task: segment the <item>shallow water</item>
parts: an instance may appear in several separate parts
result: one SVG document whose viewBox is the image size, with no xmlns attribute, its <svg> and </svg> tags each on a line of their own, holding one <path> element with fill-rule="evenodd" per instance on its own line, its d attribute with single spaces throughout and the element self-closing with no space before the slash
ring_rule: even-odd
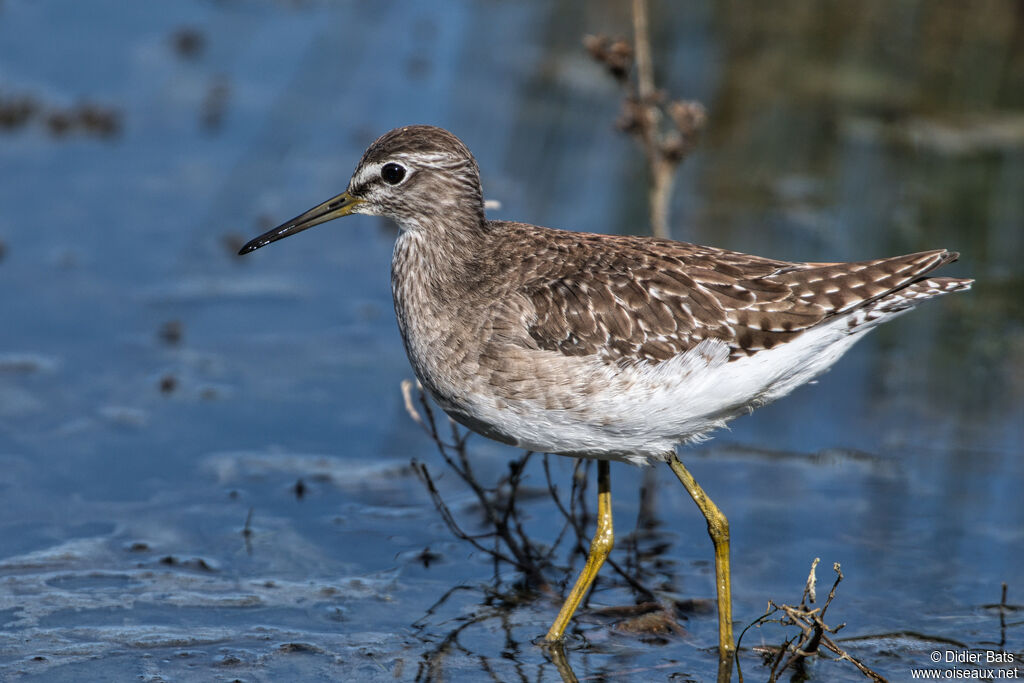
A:
<svg viewBox="0 0 1024 683">
<path fill-rule="evenodd" d="M 450 507 L 469 529 L 478 530 L 479 510 L 404 409 L 399 383 L 411 375 L 391 313 L 388 271 L 394 228 L 376 219 L 352 217 L 238 259 L 238 243 L 340 191 L 367 143 L 394 125 L 426 121 L 454 130 L 475 151 L 496 216 L 579 230 L 643 233 L 646 225 L 643 162 L 632 141 L 615 131 L 619 92 L 579 45 L 584 33 L 630 34 L 628 16 L 618 3 L 452 3 L 439 13 L 403 4 L 176 2 L 150 5 L 7 0 L 0 8 L 0 343 L 0 680 L 561 680 L 556 664 L 532 641 L 547 630 L 558 603 L 545 593 L 512 599 L 516 575 L 505 566 L 496 585 L 488 558 L 450 535 L 409 461 L 427 463 Z M 948 273 L 978 278 L 975 289 L 927 305 L 873 333 L 823 378 L 684 453 L 691 470 L 732 521 L 735 618 L 740 629 L 762 614 L 768 601 L 798 603 L 812 559 L 820 556 L 819 591 L 831 585 L 833 561 L 846 575 L 828 612 L 850 653 L 892 680 L 905 680 L 937 650 L 1024 653 L 1024 496 L 1024 267 L 1024 15 L 1009 0 L 968 10 L 952 2 L 783 3 L 763 12 L 735 3 L 653 4 L 655 56 L 662 85 L 708 106 L 708 129 L 679 174 L 673 206 L 675 237 L 792 260 L 852 260 L 943 246 L 963 252 Z M 624 541 L 637 524 L 641 484 L 648 484 L 647 578 L 692 607 L 680 613 L 681 633 L 630 635 L 602 608 L 633 604 L 632 592 L 605 580 L 576 621 L 567 659 L 580 680 L 708 680 L 714 672 L 711 548 L 701 518 L 669 472 L 612 465 L 617 530 Z M 530 537 L 551 544 L 562 524 L 536 457 L 526 471 L 520 509 Z M 519 453 L 476 437 L 468 445 L 480 479 L 494 482 Z M 747 681 L 768 677 L 752 647 L 782 643 L 781 628 L 748 631 L 740 659 Z M 818 661 L 807 672 L 816 680 L 863 680 L 849 664 Z M 565 495 L 573 462 L 553 457 L 552 478 Z M 566 544 L 555 562 L 571 562 Z"/>
</svg>

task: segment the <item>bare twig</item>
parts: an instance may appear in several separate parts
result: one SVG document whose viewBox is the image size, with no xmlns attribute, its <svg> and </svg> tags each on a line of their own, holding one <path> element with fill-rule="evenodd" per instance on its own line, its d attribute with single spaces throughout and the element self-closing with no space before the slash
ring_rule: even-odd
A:
<svg viewBox="0 0 1024 683">
<path fill-rule="evenodd" d="M 632 7 L 634 30 L 634 40 L 638 77 L 638 90 L 641 101 L 650 100 L 654 94 L 654 78 L 649 35 L 647 4 L 646 0 L 633 0 Z"/>
<path fill-rule="evenodd" d="M 808 603 L 813 604 L 816 600 L 816 569 L 821 559 L 816 557 L 812 563 L 805 588 L 801 604 L 804 605 Z"/>
<path fill-rule="evenodd" d="M 639 134 L 644 149 L 651 181 L 649 192 L 649 203 L 652 232 L 657 237 L 669 237 L 668 213 L 675 168 L 679 163 L 670 161 L 660 148 L 659 130 L 663 114 L 657 104 L 658 97 L 655 88 L 648 25 L 647 0 L 633 0 L 634 43 L 636 51 L 637 73 L 637 102 L 640 120 Z"/>
<path fill-rule="evenodd" d="M 564 505 L 552 480 L 547 456 L 543 463 L 548 491 L 565 522 L 555 542 L 549 550 L 541 551 L 525 531 L 516 503 L 525 470 L 533 454 L 528 452 L 509 464 L 509 473 L 492 488 L 482 485 L 473 471 L 466 445 L 467 432 L 461 431 L 451 422 L 451 439 L 442 439 L 436 423 L 435 413 L 420 387 L 418 397 L 413 398 L 411 381 L 402 385 L 406 410 L 431 438 L 446 464 L 472 491 L 482 512 L 487 531 L 477 534 L 468 533 L 458 522 L 441 495 L 427 466 L 413 459 L 412 467 L 425 486 L 442 520 L 453 535 L 491 558 L 495 563 L 495 577 L 498 577 L 497 562 L 509 564 L 526 575 L 534 586 L 543 587 L 547 585 L 544 572 L 567 529 L 572 529 L 575 536 L 574 552 L 586 556 L 589 539 L 585 534 L 588 517 L 585 494 L 587 479 L 585 469 L 589 461 L 578 461 L 574 469 L 569 508 Z M 629 586 L 640 601 L 655 601 L 654 593 L 610 557 L 606 563 L 622 582 Z"/>
<path fill-rule="evenodd" d="M 412 396 L 412 381 L 407 379 L 403 379 L 400 385 L 406 411 L 416 424 L 420 425 L 423 429 L 429 433 L 429 431 L 423 419 L 415 407 Z M 417 389 L 420 390 L 422 389 L 417 381 Z"/>
<path fill-rule="evenodd" d="M 490 555 L 495 555 L 500 559 L 514 566 L 519 566 L 517 560 L 498 551 L 487 548 L 478 542 L 478 538 L 489 538 L 495 534 L 485 534 L 478 536 L 471 535 L 461 529 L 450 510 L 439 493 L 426 465 L 413 459 L 410 464 L 427 488 L 433 502 L 440 513 L 444 522 L 454 536 L 468 542 L 480 551 Z"/>
<path fill-rule="evenodd" d="M 768 662 L 771 666 L 768 680 L 773 683 L 788 668 L 799 668 L 809 656 L 822 656 L 819 649 L 823 648 L 836 655 L 834 661 L 849 661 L 864 675 L 876 682 L 885 683 L 885 679 L 837 645 L 830 636 L 845 627 L 845 623 L 832 628 L 823 621 L 825 613 L 835 597 L 838 585 L 844 579 L 839 562 L 833 565 L 836 577 L 824 605 L 820 608 L 808 609 L 807 600 L 814 592 L 813 586 L 816 582 L 815 571 L 819 558 L 814 559 L 800 606 L 795 607 L 770 601 L 766 613 L 743 629 L 737 641 L 737 649 L 748 629 L 773 622 L 784 627 L 796 626 L 799 632 L 786 639 L 779 647 L 774 649 Z M 744 678 L 737 659 L 737 669 L 741 683 Z"/>
<path fill-rule="evenodd" d="M 543 461 L 543 466 L 550 496 L 567 524 L 574 530 L 576 542 L 575 547 L 577 552 L 584 555 L 587 553 L 583 528 L 575 514 L 566 509 L 562 503 L 561 499 L 551 477 L 548 459 L 546 455 Z M 570 494 L 570 505 L 573 498 Z M 580 463 L 577 462 L 576 467 L 578 468 Z M 575 484 L 575 476 L 574 475 L 573 480 Z"/>
<path fill-rule="evenodd" d="M 471 587 L 463 585 L 455 585 L 447 591 L 432 605 L 426 609 L 422 617 L 412 624 L 412 627 L 417 630 L 422 630 L 426 625 L 427 618 L 431 616 L 453 595 L 459 591 L 469 591 L 473 590 Z"/>
<path fill-rule="evenodd" d="M 680 100 L 669 101 L 664 92 L 657 89 L 655 83 L 646 0 L 632 0 L 634 39 L 633 47 L 622 40 L 612 40 L 603 36 L 587 36 L 583 43 L 594 59 L 603 64 L 624 89 L 622 112 L 617 123 L 620 130 L 636 137 L 643 150 L 650 179 L 648 198 L 652 235 L 669 238 L 669 210 L 675 173 L 679 165 L 692 150 L 705 119 L 704 108 L 697 102 Z M 630 78 L 630 67 L 634 57 L 636 66 L 635 78 Z"/>
<path fill-rule="evenodd" d="M 450 441 L 443 440 L 438 429 L 434 412 L 421 387 L 417 386 L 420 410 L 416 409 L 411 394 L 411 383 L 402 383 L 403 395 L 406 399 L 406 409 L 431 438 L 444 461 L 474 493 L 490 532 L 477 535 L 468 534 L 459 525 L 437 489 L 426 465 L 413 461 L 414 469 L 427 488 L 433 502 L 449 530 L 457 537 L 468 542 L 497 562 L 507 562 L 521 571 L 537 586 L 547 585 L 538 558 L 543 556 L 533 545 L 524 531 L 514 510 L 515 493 L 518 489 L 519 476 L 531 454 L 526 454 L 516 467 L 518 471 L 510 480 L 510 490 L 506 503 L 501 505 L 496 489 L 492 491 L 480 484 L 472 469 L 466 448 L 467 431 L 461 431 L 455 423 L 449 419 Z M 483 546 L 479 539 L 494 538 L 494 547 Z"/>
</svg>

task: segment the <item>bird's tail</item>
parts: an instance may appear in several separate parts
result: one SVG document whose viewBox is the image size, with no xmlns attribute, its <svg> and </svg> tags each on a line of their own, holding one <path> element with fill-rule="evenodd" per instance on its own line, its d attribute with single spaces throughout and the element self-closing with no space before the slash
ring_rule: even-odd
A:
<svg viewBox="0 0 1024 683">
<path fill-rule="evenodd" d="M 963 278 L 922 276 L 922 277 L 873 301 L 854 311 L 848 318 L 849 332 L 863 332 L 879 323 L 906 312 L 925 300 L 951 293 L 971 289 L 974 279 Z M 943 263 L 956 259 L 957 254 L 951 253 L 950 258 Z"/>
</svg>

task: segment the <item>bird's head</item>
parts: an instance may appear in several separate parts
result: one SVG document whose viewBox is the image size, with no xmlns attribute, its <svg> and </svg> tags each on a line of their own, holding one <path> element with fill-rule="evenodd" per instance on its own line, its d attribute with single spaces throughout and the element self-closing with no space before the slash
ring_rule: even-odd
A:
<svg viewBox="0 0 1024 683">
<path fill-rule="evenodd" d="M 393 218 L 404 231 L 458 230 L 484 223 L 484 210 L 478 166 L 468 148 L 451 132 L 432 126 L 416 125 L 395 129 L 381 136 L 367 149 L 349 181 L 347 190 L 248 242 L 238 253 L 244 254 L 327 221 L 354 213 Z"/>
</svg>

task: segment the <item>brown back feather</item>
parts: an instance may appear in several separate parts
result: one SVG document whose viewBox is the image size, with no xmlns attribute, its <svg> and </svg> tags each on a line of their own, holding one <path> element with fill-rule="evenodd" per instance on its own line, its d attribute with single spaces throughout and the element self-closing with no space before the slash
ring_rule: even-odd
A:
<svg viewBox="0 0 1024 683">
<path fill-rule="evenodd" d="M 854 263 L 792 263 L 679 242 L 628 236 L 611 237 L 561 231 L 546 232 L 541 241 L 536 234 L 511 223 L 494 223 L 493 227 L 508 231 L 526 257 L 520 262 L 533 272 L 515 289 L 528 302 L 527 325 L 530 340 L 536 347 L 575 356 L 598 355 L 614 363 L 661 362 L 695 347 L 704 339 L 720 339 L 730 346 L 730 359 L 748 356 L 791 340 L 832 316 L 844 314 L 907 286 L 934 269 L 956 259 L 957 254 L 940 250 Z"/>
</svg>

